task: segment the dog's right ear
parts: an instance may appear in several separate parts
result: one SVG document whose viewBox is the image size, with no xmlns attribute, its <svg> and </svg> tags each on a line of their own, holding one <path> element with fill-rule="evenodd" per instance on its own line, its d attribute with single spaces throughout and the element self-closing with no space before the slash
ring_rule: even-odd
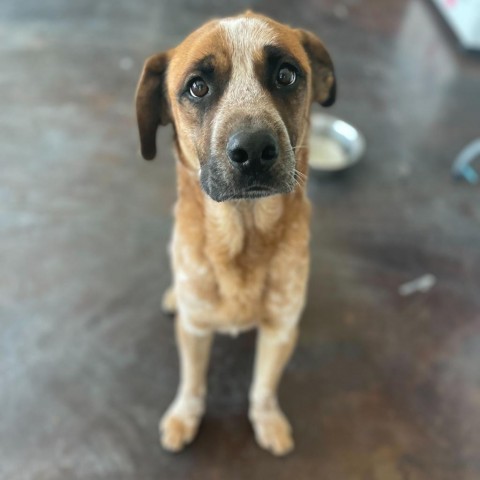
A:
<svg viewBox="0 0 480 480">
<path fill-rule="evenodd" d="M 140 136 L 141 152 L 144 159 L 149 160 L 153 159 L 156 155 L 156 133 L 159 125 L 167 125 L 171 120 L 170 111 L 165 82 L 169 59 L 169 51 L 149 57 L 145 62 L 141 76 L 137 87 L 136 96 L 136 110 L 138 126 Z"/>
</svg>

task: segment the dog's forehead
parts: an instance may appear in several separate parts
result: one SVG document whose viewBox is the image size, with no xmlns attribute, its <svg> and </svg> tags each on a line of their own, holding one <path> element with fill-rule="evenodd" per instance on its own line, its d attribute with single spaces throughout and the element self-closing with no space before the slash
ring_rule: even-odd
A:
<svg viewBox="0 0 480 480">
<path fill-rule="evenodd" d="M 263 19 L 247 17 L 236 17 L 224 19 L 219 21 L 219 27 L 226 36 L 227 43 L 232 53 L 248 53 L 253 56 L 258 55 L 266 45 L 278 45 L 278 32 Z"/>
</svg>

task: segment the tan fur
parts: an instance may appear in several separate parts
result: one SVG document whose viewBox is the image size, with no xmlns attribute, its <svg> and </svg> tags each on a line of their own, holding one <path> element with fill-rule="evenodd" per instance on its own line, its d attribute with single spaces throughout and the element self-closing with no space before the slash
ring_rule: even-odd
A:
<svg viewBox="0 0 480 480">
<path fill-rule="evenodd" d="M 261 118 L 255 120 L 261 122 L 267 117 L 286 131 L 278 111 L 264 90 L 254 83 L 254 60 L 258 61 L 264 42 L 271 42 L 286 49 L 296 58 L 309 77 L 304 102 L 295 109 L 299 150 L 295 154 L 295 167 L 303 174 L 307 173 L 307 149 L 302 147 L 307 140 L 310 105 L 313 100 L 324 101 L 333 81 L 333 72 L 327 72 L 321 86 L 312 80 L 312 61 L 302 40 L 307 34 L 251 13 L 233 19 L 210 22 L 195 32 L 176 48 L 155 59 L 166 85 L 169 114 L 176 132 L 178 199 L 175 209 L 175 224 L 172 242 L 172 261 L 174 284 L 164 297 L 165 309 L 177 311 L 176 323 L 181 365 L 181 381 L 176 398 L 161 422 L 162 444 L 166 449 L 177 451 L 193 439 L 204 411 L 205 378 L 212 335 L 216 332 L 235 334 L 255 326 L 259 331 L 254 377 L 250 397 L 250 416 L 258 443 L 275 454 L 285 454 L 293 448 L 290 425 L 278 406 L 276 392 L 282 371 L 294 348 L 299 320 L 304 307 L 309 264 L 309 229 L 310 205 L 305 193 L 305 178 L 301 176 L 292 193 L 251 200 L 239 200 L 217 203 L 204 193 L 199 182 L 200 161 L 196 153 L 209 147 L 207 137 L 212 130 L 212 148 L 218 148 L 225 141 L 220 133 L 233 111 L 245 109 L 245 104 L 256 103 Z M 210 130 L 199 130 L 193 110 L 177 102 L 177 94 L 191 65 L 213 52 L 216 56 L 216 67 L 220 72 L 231 73 L 230 83 L 220 103 L 210 117 Z M 136 98 L 141 97 L 139 124 L 152 116 L 146 113 L 142 85 L 149 69 L 147 61 Z M 242 34 L 248 32 L 239 40 L 234 37 Z M 164 70 L 167 57 L 168 71 Z"/>
</svg>

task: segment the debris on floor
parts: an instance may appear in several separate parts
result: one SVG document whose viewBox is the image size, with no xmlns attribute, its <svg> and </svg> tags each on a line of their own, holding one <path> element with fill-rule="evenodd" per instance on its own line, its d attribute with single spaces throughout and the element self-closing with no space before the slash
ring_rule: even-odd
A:
<svg viewBox="0 0 480 480">
<path fill-rule="evenodd" d="M 437 280 L 435 276 L 431 274 L 425 274 L 413 280 L 400 285 L 398 292 L 401 296 L 408 296 L 418 292 L 425 293 L 429 291 L 435 285 Z"/>
</svg>

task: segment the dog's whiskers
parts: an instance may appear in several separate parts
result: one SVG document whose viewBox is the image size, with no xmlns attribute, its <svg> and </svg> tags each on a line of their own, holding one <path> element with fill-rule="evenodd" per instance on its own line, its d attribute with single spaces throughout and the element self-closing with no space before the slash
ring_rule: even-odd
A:
<svg viewBox="0 0 480 480">
<path fill-rule="evenodd" d="M 307 179 L 306 175 L 295 168 L 293 172 L 292 173 L 292 178 L 295 186 L 297 186 L 300 188 L 304 188 L 306 184 Z"/>
<path fill-rule="evenodd" d="M 297 145 L 293 147 L 292 146 L 292 150 L 305 149 L 309 148 L 309 145 Z"/>
<path fill-rule="evenodd" d="M 294 172 L 295 178 L 297 178 L 303 182 L 305 184 L 308 178 L 307 175 L 302 172 L 301 172 L 297 169 L 296 168 Z"/>
</svg>

